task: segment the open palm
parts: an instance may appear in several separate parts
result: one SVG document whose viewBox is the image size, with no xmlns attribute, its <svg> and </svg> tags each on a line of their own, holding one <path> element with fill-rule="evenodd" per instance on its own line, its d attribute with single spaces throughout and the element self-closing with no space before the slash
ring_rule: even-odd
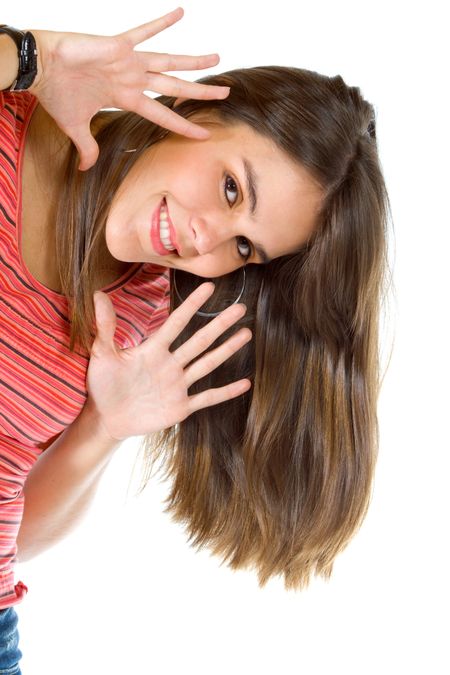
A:
<svg viewBox="0 0 450 675">
<path fill-rule="evenodd" d="M 38 50 L 38 75 L 30 90 L 67 136 L 71 138 L 78 150 L 81 160 L 79 168 L 85 171 L 96 163 L 99 150 L 90 130 L 90 122 L 99 109 L 111 107 L 132 111 L 176 133 L 199 139 L 206 139 L 209 135 L 208 131 L 184 118 L 143 93 L 149 91 L 176 97 L 206 99 L 226 98 L 230 88 L 190 82 L 165 74 L 167 71 L 204 69 L 216 65 L 220 59 L 216 54 L 195 56 L 136 51 L 136 46 L 172 25 L 182 18 L 183 10 L 179 8 L 155 20 L 115 36 L 110 37 L 73 33 L 33 30 Z"/>
<path fill-rule="evenodd" d="M 88 403 L 95 408 L 103 427 L 111 438 L 121 440 L 134 435 L 143 435 L 164 429 L 181 421 L 196 410 L 228 400 L 247 391 L 251 385 L 250 380 L 244 379 L 216 389 L 211 389 L 189 397 L 187 391 L 192 384 L 212 371 L 247 342 L 253 336 L 248 328 L 241 329 L 220 346 L 192 363 L 202 353 L 227 329 L 243 316 L 246 310 L 244 305 L 234 305 L 228 308 L 174 351 L 170 352 L 169 347 L 210 295 L 214 287 L 211 283 L 204 283 L 189 296 L 184 303 L 173 312 L 161 328 L 139 346 L 121 350 L 114 343 L 116 317 L 110 298 L 102 292 L 95 292 L 97 335 L 92 347 L 87 377 Z"/>
</svg>

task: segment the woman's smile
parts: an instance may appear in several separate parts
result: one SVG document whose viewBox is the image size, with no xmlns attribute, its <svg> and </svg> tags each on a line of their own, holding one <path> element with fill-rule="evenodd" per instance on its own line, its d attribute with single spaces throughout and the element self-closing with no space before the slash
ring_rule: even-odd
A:
<svg viewBox="0 0 450 675">
<path fill-rule="evenodd" d="M 167 204 L 164 197 L 153 214 L 150 235 L 152 244 L 156 252 L 162 255 L 169 255 L 175 252 L 178 254 L 178 249 L 176 233 L 168 212 Z"/>
</svg>

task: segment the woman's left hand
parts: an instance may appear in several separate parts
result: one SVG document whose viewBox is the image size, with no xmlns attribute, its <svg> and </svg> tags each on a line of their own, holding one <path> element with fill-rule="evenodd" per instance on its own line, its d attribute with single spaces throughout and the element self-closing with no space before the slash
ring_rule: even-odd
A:
<svg viewBox="0 0 450 675">
<path fill-rule="evenodd" d="M 102 292 L 94 293 L 97 335 L 91 350 L 91 356 L 87 374 L 87 390 L 86 413 L 92 415 L 107 437 L 113 441 L 120 441 L 132 436 L 149 434 L 177 424 L 197 410 L 223 402 L 240 395 L 250 388 L 251 382 L 245 378 L 220 387 L 205 390 L 197 394 L 189 395 L 188 391 L 192 384 L 211 372 L 249 341 L 252 335 L 248 328 L 242 328 L 220 345 L 211 351 L 204 353 L 211 344 L 245 314 L 245 308 L 239 304 L 229 307 L 194 334 L 174 351 L 170 351 L 170 346 L 195 314 L 210 296 L 214 287 L 208 283 L 204 283 L 188 296 L 182 304 L 172 312 L 164 324 L 158 330 L 136 347 L 119 349 L 114 341 L 116 317 L 113 305 L 108 295 Z"/>
</svg>

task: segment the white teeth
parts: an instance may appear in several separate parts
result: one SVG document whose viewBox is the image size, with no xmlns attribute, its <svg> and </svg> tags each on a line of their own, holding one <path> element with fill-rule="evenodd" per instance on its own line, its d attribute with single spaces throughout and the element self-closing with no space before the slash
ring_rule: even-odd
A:
<svg viewBox="0 0 450 675">
<path fill-rule="evenodd" d="M 168 223 L 168 215 L 166 209 L 164 205 L 162 205 L 160 211 L 160 215 L 159 232 L 161 241 L 166 248 L 170 250 L 175 250 L 172 243 L 170 239 L 170 231 Z"/>
</svg>

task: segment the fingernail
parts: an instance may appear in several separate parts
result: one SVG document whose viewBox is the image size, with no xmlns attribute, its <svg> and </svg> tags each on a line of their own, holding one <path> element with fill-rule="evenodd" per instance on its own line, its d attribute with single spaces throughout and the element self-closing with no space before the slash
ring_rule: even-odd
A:
<svg viewBox="0 0 450 675">
<path fill-rule="evenodd" d="M 196 136 L 194 137 L 198 140 L 206 140 L 210 138 L 210 132 L 202 127 L 198 127 L 195 131 Z"/>
</svg>

